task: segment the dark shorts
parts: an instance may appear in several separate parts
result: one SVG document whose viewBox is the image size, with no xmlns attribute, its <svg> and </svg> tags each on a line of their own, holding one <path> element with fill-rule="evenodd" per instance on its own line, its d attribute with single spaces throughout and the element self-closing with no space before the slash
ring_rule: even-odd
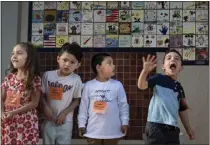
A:
<svg viewBox="0 0 210 145">
<path fill-rule="evenodd" d="M 180 129 L 177 127 L 164 124 L 155 123 L 149 122 L 147 122 L 146 127 L 146 131 L 145 131 L 147 139 L 146 140 L 145 144 L 176 144 L 180 144 L 179 137 Z"/>
</svg>

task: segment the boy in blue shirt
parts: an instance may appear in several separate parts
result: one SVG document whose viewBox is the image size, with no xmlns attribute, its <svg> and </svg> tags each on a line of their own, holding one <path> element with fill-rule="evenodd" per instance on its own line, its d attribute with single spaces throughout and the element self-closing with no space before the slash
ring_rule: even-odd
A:
<svg viewBox="0 0 210 145">
<path fill-rule="evenodd" d="M 156 67 L 156 61 L 155 56 L 148 55 L 146 59 L 143 56 L 143 69 L 139 77 L 138 82 L 138 88 L 143 90 L 149 88 L 153 88 L 153 96 L 151 99 L 149 107 L 148 114 L 146 129 L 146 135 L 147 137 L 146 144 L 180 144 L 179 140 L 179 136 L 180 130 L 178 127 L 178 116 L 179 116 L 190 139 L 195 139 L 194 133 L 190 126 L 187 111 L 188 107 L 185 100 L 185 94 L 182 86 L 177 80 L 178 75 L 182 69 L 183 62 L 182 57 L 178 51 L 174 50 L 169 50 L 164 57 L 162 68 L 166 74 L 157 74 L 147 79 L 148 74 Z"/>
</svg>

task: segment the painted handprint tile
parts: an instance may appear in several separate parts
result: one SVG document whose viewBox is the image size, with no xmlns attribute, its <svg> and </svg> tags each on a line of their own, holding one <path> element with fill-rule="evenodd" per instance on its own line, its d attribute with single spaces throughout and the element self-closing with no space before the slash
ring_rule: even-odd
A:
<svg viewBox="0 0 210 145">
<path fill-rule="evenodd" d="M 168 35 L 169 33 L 169 23 L 158 23 L 157 26 L 157 34 Z"/>
</svg>

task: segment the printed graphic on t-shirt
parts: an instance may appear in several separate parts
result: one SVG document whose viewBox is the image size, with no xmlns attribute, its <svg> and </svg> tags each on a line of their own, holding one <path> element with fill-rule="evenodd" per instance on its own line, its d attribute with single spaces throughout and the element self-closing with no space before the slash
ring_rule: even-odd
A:
<svg viewBox="0 0 210 145">
<path fill-rule="evenodd" d="M 54 82 L 48 81 L 49 93 L 49 98 L 55 100 L 62 100 L 63 93 L 68 92 L 66 91 L 70 91 L 73 86 L 72 85 L 62 84 L 58 82 Z"/>
</svg>

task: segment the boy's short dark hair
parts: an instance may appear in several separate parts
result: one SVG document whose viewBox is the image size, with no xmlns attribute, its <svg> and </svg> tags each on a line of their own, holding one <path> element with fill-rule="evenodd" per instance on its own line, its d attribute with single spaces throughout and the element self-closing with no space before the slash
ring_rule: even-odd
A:
<svg viewBox="0 0 210 145">
<path fill-rule="evenodd" d="M 65 52 L 66 52 L 75 56 L 78 61 L 78 62 L 82 62 L 81 61 L 83 57 L 83 54 L 81 50 L 81 47 L 75 42 L 71 43 L 71 44 L 67 42 L 68 43 L 63 44 L 61 48 L 61 50 L 58 54 L 58 56 L 60 56 Z"/>
<path fill-rule="evenodd" d="M 102 65 L 101 64 L 103 61 L 105 57 L 110 57 L 111 55 L 107 53 L 100 53 L 96 54 L 92 57 L 91 64 L 92 69 L 95 74 L 97 74 L 96 66 L 98 65 Z"/>
<path fill-rule="evenodd" d="M 181 60 L 181 65 L 183 65 L 183 59 L 181 55 L 178 51 L 174 49 L 169 49 L 171 50 L 166 51 L 164 56 L 163 59 L 163 63 L 164 63 L 166 55 L 171 52 L 177 53 L 179 56 Z"/>
</svg>

